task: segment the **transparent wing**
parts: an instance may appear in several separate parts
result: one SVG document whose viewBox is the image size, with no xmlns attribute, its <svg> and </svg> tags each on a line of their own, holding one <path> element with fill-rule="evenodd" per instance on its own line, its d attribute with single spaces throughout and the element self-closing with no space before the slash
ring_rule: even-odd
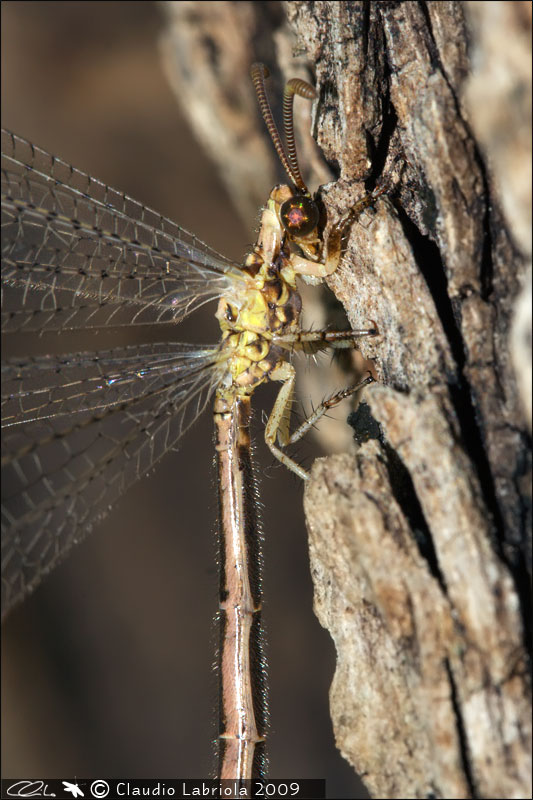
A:
<svg viewBox="0 0 533 800">
<path fill-rule="evenodd" d="M 231 285 L 244 279 L 241 270 L 195 237 L 169 220 L 11 133 L 2 130 L 2 277 L 4 285 L 2 324 L 6 331 L 40 331 L 177 322 L 209 300 L 231 292 Z"/>
<path fill-rule="evenodd" d="M 118 348 L 108 351 L 60 356 L 42 356 L 13 360 L 2 366 L 2 383 L 1 396 L 3 428 L 39 419 L 46 419 L 82 411 L 94 411 L 128 403 L 141 397 L 156 396 L 170 384 L 180 383 L 176 390 L 180 392 L 188 389 L 190 377 L 194 375 L 197 369 L 201 372 L 213 362 L 213 348 L 201 349 L 194 345 L 148 344 Z"/>
<path fill-rule="evenodd" d="M 2 460 L 3 465 L 2 576 L 3 612 L 27 594 L 102 517 L 125 490 L 145 474 L 171 449 L 204 409 L 226 369 L 225 359 L 217 347 L 203 349 L 181 344 L 160 344 L 123 348 L 93 355 L 85 353 L 63 357 L 43 357 L 6 364 L 2 401 L 6 408 L 6 426 L 3 433 Z"/>
</svg>

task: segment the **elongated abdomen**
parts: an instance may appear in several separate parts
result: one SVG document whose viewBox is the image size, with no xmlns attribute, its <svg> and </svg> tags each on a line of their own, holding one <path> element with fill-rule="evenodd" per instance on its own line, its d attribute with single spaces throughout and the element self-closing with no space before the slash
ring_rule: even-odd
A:
<svg viewBox="0 0 533 800">
<path fill-rule="evenodd" d="M 263 776 L 265 767 L 265 746 L 266 702 L 265 667 L 261 636 L 261 536 L 257 516 L 257 494 L 250 450 L 250 398 L 235 397 L 232 401 L 217 396 L 215 403 L 215 438 L 219 488 L 220 640 L 220 699 L 219 778 L 224 779 L 244 779 Z"/>
</svg>

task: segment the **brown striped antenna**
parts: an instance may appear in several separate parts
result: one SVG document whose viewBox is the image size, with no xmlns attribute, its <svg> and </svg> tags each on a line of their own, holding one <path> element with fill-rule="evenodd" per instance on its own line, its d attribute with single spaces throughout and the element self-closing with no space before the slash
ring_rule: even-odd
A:
<svg viewBox="0 0 533 800">
<path fill-rule="evenodd" d="M 285 88 L 283 103 L 283 122 L 287 151 L 283 145 L 280 135 L 273 117 L 272 112 L 266 93 L 264 79 L 268 77 L 270 73 L 264 64 L 258 62 L 253 64 L 250 71 L 262 115 L 279 158 L 289 178 L 299 190 L 309 196 L 307 187 L 301 175 L 297 157 L 294 135 L 293 114 L 294 95 L 298 95 L 307 99 L 312 99 L 316 97 L 316 90 L 304 80 L 295 78 L 288 81 Z"/>
<path fill-rule="evenodd" d="M 295 177 L 298 179 L 297 186 L 303 187 L 305 192 L 309 193 L 301 176 L 297 156 L 294 135 L 293 114 L 294 94 L 310 100 L 316 98 L 317 94 L 314 88 L 307 82 L 301 79 L 293 78 L 287 82 L 284 93 L 283 102 L 283 121 L 288 160 Z"/>
</svg>

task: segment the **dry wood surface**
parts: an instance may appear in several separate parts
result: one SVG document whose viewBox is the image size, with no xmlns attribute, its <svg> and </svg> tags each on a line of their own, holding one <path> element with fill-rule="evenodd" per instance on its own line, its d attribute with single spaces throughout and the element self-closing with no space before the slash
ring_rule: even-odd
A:
<svg viewBox="0 0 533 800">
<path fill-rule="evenodd" d="M 527 271 L 531 255 L 531 67 L 531 5 L 518 2 L 374 2 L 164 3 L 169 25 L 161 47 L 171 82 L 196 131 L 223 176 L 241 215 L 252 225 L 272 183 L 283 179 L 259 117 L 248 73 L 251 61 L 264 61 L 272 71 L 272 98 L 279 97 L 286 77 L 311 79 L 319 94 L 312 111 L 312 133 L 319 147 L 309 138 L 309 106 L 298 100 L 297 123 L 304 174 L 312 187 L 329 182 L 320 192 L 327 228 L 370 189 L 385 179 L 390 189 L 351 228 L 343 264 L 328 282 L 355 329 L 377 323 L 380 335 L 359 344 L 364 358 L 372 360 L 378 380 L 365 394 L 366 406 L 353 417 L 358 444 L 347 453 L 316 461 L 305 495 L 316 613 L 335 641 L 338 663 L 329 701 L 337 745 L 375 797 L 524 798 L 531 794 L 529 673 L 531 552 L 530 543 L 531 320 Z"/>
</svg>

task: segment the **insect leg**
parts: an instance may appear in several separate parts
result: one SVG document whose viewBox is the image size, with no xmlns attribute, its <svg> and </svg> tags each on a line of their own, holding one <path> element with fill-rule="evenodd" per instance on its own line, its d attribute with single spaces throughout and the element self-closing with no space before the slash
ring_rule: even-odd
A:
<svg viewBox="0 0 533 800">
<path fill-rule="evenodd" d="M 293 444 L 299 440 L 327 411 L 360 389 L 373 382 L 374 378 L 369 374 L 365 379 L 334 394 L 322 402 L 315 410 L 292 434 L 289 438 L 288 444 Z"/>
<path fill-rule="evenodd" d="M 295 349 L 300 349 L 308 353 L 313 353 L 319 350 L 327 347 L 338 348 L 345 348 L 350 347 L 355 339 L 367 336 L 376 336 L 380 334 L 376 324 L 372 328 L 366 329 L 354 329 L 342 331 L 316 330 L 318 331 L 300 331 L 279 335 L 273 338 L 275 342 L 284 345 L 288 345 Z"/>
<path fill-rule="evenodd" d="M 309 473 L 281 449 L 290 443 L 289 429 L 290 415 L 294 391 L 295 379 L 295 369 L 290 363 L 285 362 L 274 370 L 271 376 L 273 380 L 282 380 L 283 384 L 278 394 L 265 428 L 265 442 L 275 457 L 288 468 L 304 480 L 309 479 Z"/>
<path fill-rule="evenodd" d="M 339 264 L 344 248 L 346 237 L 350 227 L 361 215 L 366 209 L 371 207 L 379 197 L 387 191 L 388 187 L 388 181 L 378 185 L 375 189 L 358 200 L 340 219 L 333 227 L 330 232 L 325 247 L 325 251 L 323 255 L 323 263 L 324 275 L 330 275 L 336 270 Z"/>
<path fill-rule="evenodd" d="M 272 380 L 282 380 L 283 384 L 279 392 L 265 429 L 265 440 L 268 447 L 276 458 L 301 478 L 305 480 L 309 479 L 309 473 L 285 453 L 283 448 L 298 441 L 327 411 L 355 392 L 374 381 L 373 377 L 370 375 L 362 381 L 336 393 L 322 402 L 308 418 L 289 436 L 289 428 L 290 417 L 295 381 L 295 369 L 291 364 L 285 362 L 272 373 Z"/>
</svg>

